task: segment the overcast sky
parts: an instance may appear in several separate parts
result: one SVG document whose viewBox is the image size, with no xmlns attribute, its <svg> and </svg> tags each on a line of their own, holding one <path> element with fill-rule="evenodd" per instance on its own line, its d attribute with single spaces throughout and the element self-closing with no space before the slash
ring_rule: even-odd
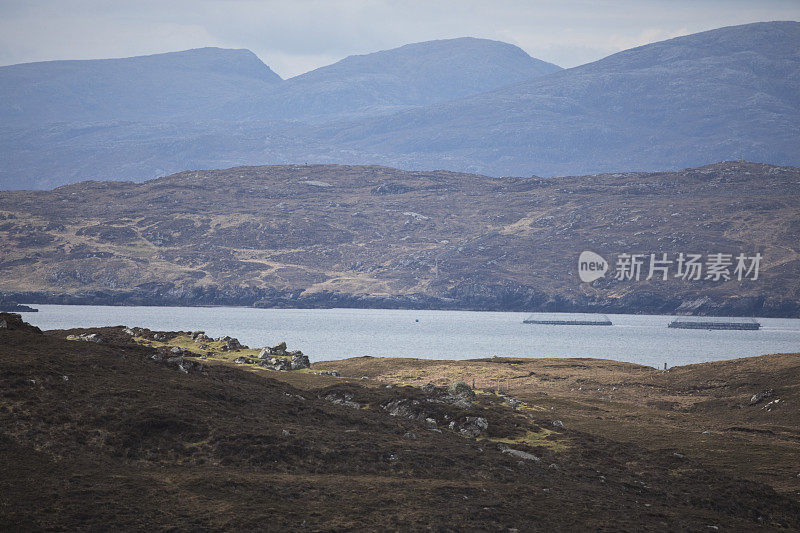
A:
<svg viewBox="0 0 800 533">
<path fill-rule="evenodd" d="M 800 0 L 628 0 L 608 1 L 572 0 L 550 1 L 499 0 L 485 1 L 457 0 L 339 0 L 335 1 L 307 0 L 258 1 L 252 0 L 139 0 L 119 2 L 106 0 L 0 0 L 0 65 L 56 59 L 78 59 L 122 57 L 213 46 L 250 49 L 284 79 L 336 61 L 348 55 L 366 53 L 420 41 L 466 36 L 496 39 L 518 45 L 532 56 L 566 67 L 579 65 L 627 48 L 680 35 L 731 25 L 768 20 L 800 20 Z"/>
</svg>

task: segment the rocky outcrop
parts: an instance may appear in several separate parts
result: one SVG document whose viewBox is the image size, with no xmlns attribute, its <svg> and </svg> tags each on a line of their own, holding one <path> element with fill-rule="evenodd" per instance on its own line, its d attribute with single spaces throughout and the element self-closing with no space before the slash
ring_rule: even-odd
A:
<svg viewBox="0 0 800 533">
<path fill-rule="evenodd" d="M 23 320 L 20 314 L 5 312 L 0 312 L 0 330 L 11 330 L 28 331 L 26 332 L 41 334 L 42 332 L 39 328 L 25 322 Z"/>
<path fill-rule="evenodd" d="M 65 338 L 68 340 L 75 341 L 81 341 L 98 343 L 102 343 L 106 342 L 103 337 L 96 333 L 91 334 L 69 335 Z"/>
</svg>

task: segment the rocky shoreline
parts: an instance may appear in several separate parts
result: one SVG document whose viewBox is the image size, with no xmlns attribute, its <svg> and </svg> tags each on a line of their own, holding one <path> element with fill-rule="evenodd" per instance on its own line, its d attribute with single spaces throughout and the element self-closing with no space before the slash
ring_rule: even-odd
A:
<svg viewBox="0 0 800 533">
<path fill-rule="evenodd" d="M 269 308 L 298 308 L 315 309 L 338 308 L 429 310 L 495 311 L 510 312 L 553 312 L 714 316 L 742 316 L 774 318 L 800 318 L 800 303 L 790 299 L 751 297 L 713 299 L 707 296 L 694 299 L 667 298 L 654 294 L 639 293 L 613 299 L 597 299 L 579 295 L 573 298 L 545 295 L 526 287 L 509 288 L 479 287 L 470 294 L 458 294 L 450 296 L 432 296 L 421 294 L 390 296 L 357 295 L 325 292 L 306 294 L 300 291 L 282 292 L 271 290 L 241 288 L 227 289 L 215 287 L 193 288 L 186 290 L 167 284 L 163 287 L 132 291 L 91 291 L 78 293 L 20 292 L 6 295 L 15 300 L 38 304 L 170 306 L 198 307 L 219 306 Z M 19 312 L 29 309 L 7 309 Z"/>
</svg>

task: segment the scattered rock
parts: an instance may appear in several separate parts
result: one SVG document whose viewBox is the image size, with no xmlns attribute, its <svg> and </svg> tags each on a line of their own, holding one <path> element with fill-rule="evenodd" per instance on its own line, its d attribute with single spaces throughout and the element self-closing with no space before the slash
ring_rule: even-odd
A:
<svg viewBox="0 0 800 533">
<path fill-rule="evenodd" d="M 427 416 L 421 410 L 417 401 L 404 398 L 393 400 L 383 405 L 382 408 L 387 411 L 390 416 L 398 416 L 403 418 L 424 420 Z"/>
<path fill-rule="evenodd" d="M 236 358 L 234 362 L 236 364 L 253 364 L 253 360 L 250 359 L 242 356 Z"/>
<path fill-rule="evenodd" d="M 332 392 L 323 398 L 332 403 L 360 410 L 361 406 L 358 402 L 352 401 L 353 397 L 354 397 L 352 393 L 348 392 Z"/>
<path fill-rule="evenodd" d="M 772 397 L 774 394 L 774 389 L 768 389 L 761 392 L 755 394 L 751 397 L 750 402 L 751 406 L 759 403 L 765 399 Z"/>
<path fill-rule="evenodd" d="M 248 347 L 242 345 L 237 339 L 228 336 L 224 336 L 217 339 L 216 340 L 223 343 L 223 346 L 221 348 L 222 351 L 234 351 L 243 349 Z"/>
<path fill-rule="evenodd" d="M 325 375 L 337 377 L 340 377 L 340 373 L 337 371 L 322 371 L 318 374 L 323 375 Z"/>
<path fill-rule="evenodd" d="M 99 343 L 103 343 L 106 341 L 98 334 L 95 333 L 93 334 L 69 335 L 65 338 L 68 340 L 81 341 Z"/>
<path fill-rule="evenodd" d="M 563 428 L 565 427 L 562 421 L 560 420 L 556 420 L 551 424 L 556 427 Z"/>
</svg>

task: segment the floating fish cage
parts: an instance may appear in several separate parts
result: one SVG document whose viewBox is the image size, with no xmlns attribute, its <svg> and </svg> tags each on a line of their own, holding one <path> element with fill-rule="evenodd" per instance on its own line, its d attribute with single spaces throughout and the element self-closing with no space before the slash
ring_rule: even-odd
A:
<svg viewBox="0 0 800 533">
<path fill-rule="evenodd" d="M 522 323 L 529 324 L 552 325 L 580 325 L 603 326 L 609 326 L 613 324 L 606 315 L 587 313 L 534 313 L 525 319 Z"/>
<path fill-rule="evenodd" d="M 678 317 L 668 324 L 668 328 L 689 329 L 728 330 L 758 330 L 761 326 L 759 322 L 753 318 L 728 318 L 704 317 L 689 316 L 685 317 Z"/>
</svg>

